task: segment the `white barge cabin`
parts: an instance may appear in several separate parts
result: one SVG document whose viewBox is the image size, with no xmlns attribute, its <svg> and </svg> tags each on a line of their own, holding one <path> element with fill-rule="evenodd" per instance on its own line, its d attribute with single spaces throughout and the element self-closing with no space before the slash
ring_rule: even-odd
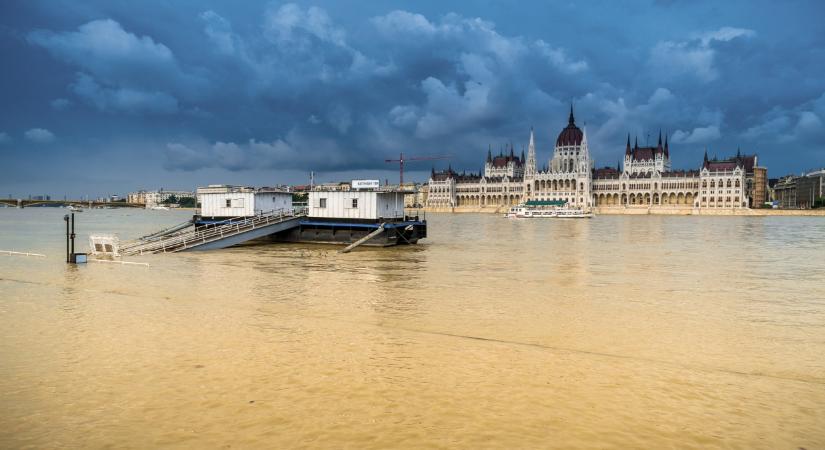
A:
<svg viewBox="0 0 825 450">
<path fill-rule="evenodd" d="M 227 218 L 250 217 L 268 212 L 281 210 L 292 211 L 292 193 L 272 188 L 257 188 L 227 185 L 211 185 L 197 189 L 197 197 L 200 204 L 200 218 Z"/>
<path fill-rule="evenodd" d="M 373 221 L 398 220 L 404 218 L 404 193 L 393 191 L 310 191 L 308 201 L 308 217 L 313 218 L 336 219 L 351 219 Z"/>
</svg>

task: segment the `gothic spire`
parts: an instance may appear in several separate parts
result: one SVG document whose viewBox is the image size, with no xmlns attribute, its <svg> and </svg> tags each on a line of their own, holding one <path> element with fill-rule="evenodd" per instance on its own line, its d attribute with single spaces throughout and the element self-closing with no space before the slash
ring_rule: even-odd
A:
<svg viewBox="0 0 825 450">
<path fill-rule="evenodd" d="M 662 137 L 661 128 L 659 131 L 658 143 L 657 148 L 661 150 L 662 148 Z"/>
<path fill-rule="evenodd" d="M 527 159 L 525 167 L 525 176 L 530 177 L 534 175 L 536 171 L 535 146 L 533 127 L 531 127 L 530 133 L 530 137 L 528 147 L 528 152 Z"/>
<path fill-rule="evenodd" d="M 488 149 L 487 162 L 491 162 L 492 160 L 491 146 L 492 145 L 488 144 Z"/>
<path fill-rule="evenodd" d="M 638 136 L 635 136 L 634 146 L 634 150 L 637 149 L 638 149 Z"/>
<path fill-rule="evenodd" d="M 626 150 L 625 154 L 628 155 L 632 154 L 631 153 L 630 139 L 629 132 L 627 136 Z"/>
<path fill-rule="evenodd" d="M 573 108 L 573 106 L 572 102 L 571 102 L 569 118 L 569 124 L 570 126 L 574 126 L 575 124 Z"/>
</svg>

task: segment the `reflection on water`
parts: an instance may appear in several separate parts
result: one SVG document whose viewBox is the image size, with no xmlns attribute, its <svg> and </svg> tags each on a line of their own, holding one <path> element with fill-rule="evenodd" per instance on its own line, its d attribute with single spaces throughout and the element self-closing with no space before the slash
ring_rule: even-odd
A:
<svg viewBox="0 0 825 450">
<path fill-rule="evenodd" d="M 339 247 L 283 244 L 246 246 L 222 251 L 136 257 L 151 267 L 92 264 L 74 268 L 63 263 L 62 211 L 45 209 L 0 209 L 0 249 L 47 253 L 48 259 L 0 258 L 0 447 L 360 447 L 694 447 L 823 448 L 825 442 L 825 221 L 815 218 L 601 216 L 588 221 L 507 220 L 489 215 L 430 215 L 430 237 L 417 246 L 337 254 Z M 77 218 L 80 232 L 117 232 L 125 239 L 185 220 L 186 212 L 91 210 Z"/>
</svg>

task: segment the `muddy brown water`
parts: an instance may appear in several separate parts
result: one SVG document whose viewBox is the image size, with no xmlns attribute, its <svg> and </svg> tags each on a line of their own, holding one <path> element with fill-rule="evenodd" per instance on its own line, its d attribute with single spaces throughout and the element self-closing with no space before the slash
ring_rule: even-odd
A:
<svg viewBox="0 0 825 450">
<path fill-rule="evenodd" d="M 128 258 L 150 264 L 150 268 L 96 263 L 75 267 L 64 264 L 63 209 L 0 209 L 0 249 L 46 253 L 47 258 L 0 256 L 0 448 L 593 448 L 628 447 L 825 448 L 825 219 L 801 217 L 731 217 L 599 216 L 591 220 L 509 220 L 491 215 L 428 214 L 430 237 L 417 246 L 338 253 L 339 246 L 269 244 L 216 251 Z M 186 211 L 90 210 L 76 216 L 81 250 L 89 232 L 114 232 L 126 239 L 180 222 Z"/>
</svg>

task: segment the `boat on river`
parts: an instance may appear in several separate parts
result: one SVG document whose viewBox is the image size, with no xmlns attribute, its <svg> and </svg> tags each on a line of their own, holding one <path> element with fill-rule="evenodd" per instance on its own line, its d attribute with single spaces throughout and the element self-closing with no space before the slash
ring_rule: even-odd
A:
<svg viewBox="0 0 825 450">
<path fill-rule="evenodd" d="M 504 216 L 509 218 L 593 218 L 593 213 L 588 209 L 569 206 L 566 201 L 560 200 L 547 201 L 543 200 L 531 200 L 513 207 Z"/>
</svg>

